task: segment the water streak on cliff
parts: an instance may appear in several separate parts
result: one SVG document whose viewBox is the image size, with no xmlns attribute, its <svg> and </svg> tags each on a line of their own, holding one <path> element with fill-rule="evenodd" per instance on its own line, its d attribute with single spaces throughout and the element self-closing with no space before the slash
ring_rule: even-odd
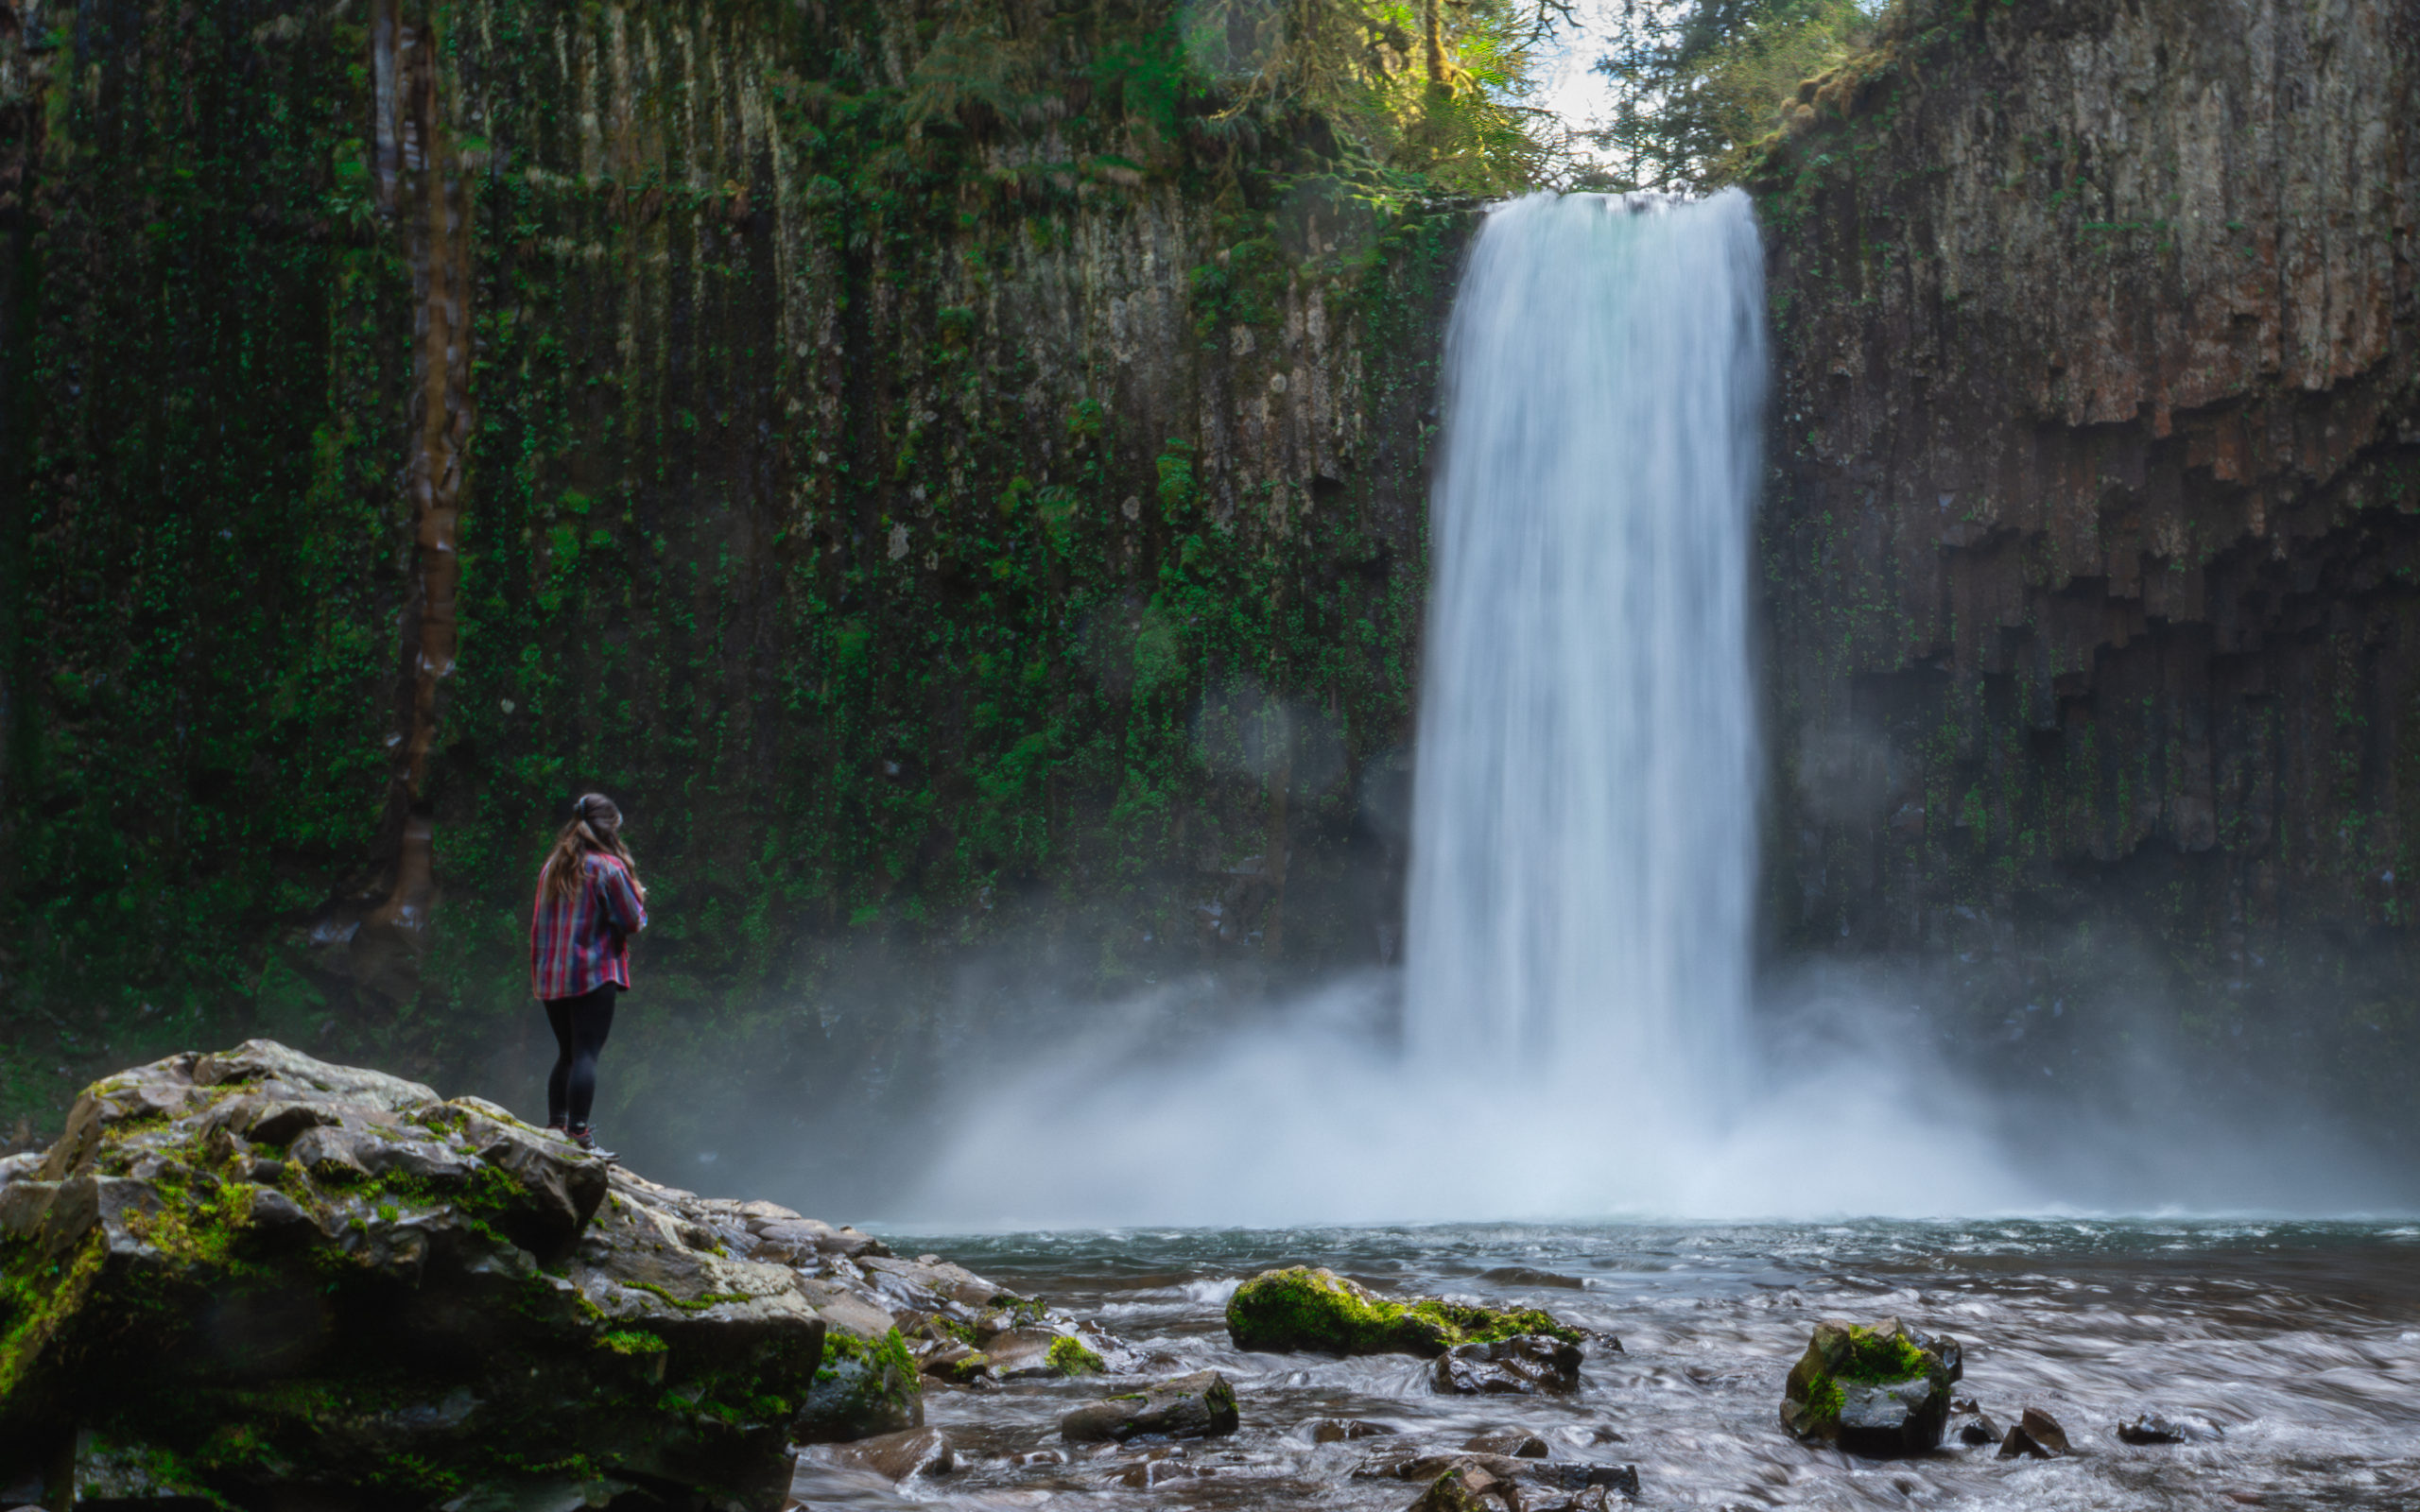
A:
<svg viewBox="0 0 2420 1512">
<path fill-rule="evenodd" d="M 469 195 L 460 162 L 446 135 L 439 96 L 438 45 L 433 20 L 403 15 L 397 0 L 382 0 L 372 27 L 376 106 L 374 176 L 380 205 L 401 217 L 416 300 L 406 487 L 414 526 L 414 558 L 403 623 L 396 759 L 386 835 L 393 855 L 391 891 L 364 923 L 371 956 L 364 979 L 400 998 L 412 993 L 437 893 L 434 874 L 434 825 L 425 797 L 430 750 L 437 730 L 439 687 L 454 671 L 458 643 L 456 609 L 460 574 L 458 536 L 463 501 L 463 459 L 470 434 Z"/>
<path fill-rule="evenodd" d="M 1758 236 L 1747 198 L 1733 192 L 1704 202 L 1538 195 L 1496 210 L 1477 244 L 1448 333 L 1446 443 L 1431 498 L 1437 570 L 1428 624 L 1409 930 L 1408 1030 L 1416 1055 L 1553 1055 L 1564 1065 L 1631 1068 L 1686 1109 L 1710 1109 L 1737 1064 L 1746 1001 L 1754 849 L 1754 743 L 1745 593 L 1766 358 Z"/>
</svg>

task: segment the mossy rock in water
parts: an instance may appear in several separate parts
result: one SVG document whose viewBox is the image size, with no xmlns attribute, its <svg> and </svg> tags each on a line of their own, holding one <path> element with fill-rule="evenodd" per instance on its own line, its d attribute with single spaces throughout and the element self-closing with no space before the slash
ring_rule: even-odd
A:
<svg viewBox="0 0 2420 1512">
<path fill-rule="evenodd" d="M 795 1426 L 822 1356 L 826 1326 L 788 1267 L 735 1258 L 749 1235 L 735 1210 L 639 1179 L 475 1097 L 444 1102 L 424 1086 L 323 1063 L 265 1040 L 229 1053 L 179 1056 L 95 1083 L 71 1111 L 65 1137 L 38 1161 L 0 1160 L 0 1484 L 43 1471 L 227 1505 L 326 1504 L 413 1511 L 551 1498 L 566 1484 L 648 1486 L 673 1508 L 778 1507 L 786 1495 Z"/>
<path fill-rule="evenodd" d="M 1956 1340 L 1946 1335 L 1928 1335 L 1891 1316 L 1869 1328 L 1829 1319 L 1818 1324 L 1806 1352 L 1789 1377 L 1780 1412 L 1783 1427 L 1799 1437 L 1833 1444 L 1853 1453 L 1886 1455 L 1925 1452 L 1940 1445 L 1948 1419 L 1952 1384 L 1962 1373 L 1962 1353 Z"/>
<path fill-rule="evenodd" d="M 1582 1335 L 1542 1310 L 1500 1308 L 1428 1297 L 1395 1303 L 1325 1268 L 1297 1267 L 1264 1272 L 1240 1285 L 1227 1306 L 1226 1322 L 1233 1341 L 1239 1349 L 1268 1352 L 1311 1351 L 1345 1355 L 1406 1353 L 1433 1358 L 1457 1345 L 1539 1334 L 1576 1344 Z"/>
<path fill-rule="evenodd" d="M 920 1369 L 898 1330 L 892 1328 L 882 1340 L 868 1340 L 837 1329 L 827 1334 L 824 1358 L 793 1429 L 801 1443 L 842 1442 L 922 1427 L 925 1421 Z"/>
</svg>

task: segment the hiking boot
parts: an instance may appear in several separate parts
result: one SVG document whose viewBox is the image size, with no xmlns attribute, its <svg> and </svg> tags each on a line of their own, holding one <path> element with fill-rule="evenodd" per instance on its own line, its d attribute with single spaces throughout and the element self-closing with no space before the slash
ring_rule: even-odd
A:
<svg viewBox="0 0 2420 1512">
<path fill-rule="evenodd" d="M 568 1131 L 569 1137 L 579 1148 L 611 1163 L 617 1160 L 616 1153 L 603 1148 L 596 1143 L 591 1125 L 571 1125 Z"/>
</svg>

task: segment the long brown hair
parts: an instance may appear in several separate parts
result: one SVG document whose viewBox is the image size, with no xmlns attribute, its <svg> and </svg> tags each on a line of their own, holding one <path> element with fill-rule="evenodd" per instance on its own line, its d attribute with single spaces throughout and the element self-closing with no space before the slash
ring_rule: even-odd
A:
<svg viewBox="0 0 2420 1512">
<path fill-rule="evenodd" d="M 560 901 L 571 900 L 585 880 L 584 857 L 593 852 L 614 855 L 629 868 L 634 886 L 638 885 L 634 859 L 620 834 L 621 815 L 616 805 L 603 794 L 590 793 L 574 801 L 572 819 L 562 827 L 542 867 L 540 882 L 542 894 Z"/>
</svg>

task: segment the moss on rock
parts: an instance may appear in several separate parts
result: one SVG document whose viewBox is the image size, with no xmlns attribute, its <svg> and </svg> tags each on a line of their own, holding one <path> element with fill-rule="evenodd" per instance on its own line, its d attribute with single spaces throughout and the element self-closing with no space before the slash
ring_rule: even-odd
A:
<svg viewBox="0 0 2420 1512">
<path fill-rule="evenodd" d="M 895 1327 L 876 1341 L 836 1330 L 827 1335 L 824 1358 L 793 1429 L 802 1443 L 841 1442 L 924 1426 L 920 1367 Z"/>
<path fill-rule="evenodd" d="M 607 1210 L 605 1164 L 475 1100 L 439 1105 L 428 1089 L 329 1068 L 280 1046 L 257 1041 L 228 1057 L 179 1056 L 95 1085 L 69 1121 L 76 1133 L 32 1172 L 0 1173 L 0 1477 L 49 1468 L 46 1446 L 77 1442 L 79 1466 L 103 1486 L 156 1486 L 236 1506 L 287 1500 L 429 1508 L 483 1486 L 506 1493 L 581 1466 L 693 1493 L 676 1504 L 775 1505 L 786 1487 L 791 1423 L 818 1367 L 825 1327 L 786 1269 L 721 1258 L 681 1194 L 617 1173 Z M 298 1134 L 285 1111 L 300 1102 L 324 1115 Z M 285 1146 L 246 1137 L 255 1128 L 290 1138 Z"/>
<path fill-rule="evenodd" d="M 1947 1418 L 1951 1385 L 1962 1371 L 1962 1352 L 1954 1338 L 1923 1334 L 1893 1316 L 1870 1328 L 1829 1320 L 1818 1324 L 1807 1349 L 1789 1377 L 1780 1412 L 1783 1427 L 1797 1436 L 1870 1453 L 1921 1452 L 1938 1445 Z"/>
<path fill-rule="evenodd" d="M 1062 1338 L 1050 1347 L 1047 1357 L 1050 1366 L 1063 1376 L 1072 1377 L 1103 1373 L 1107 1367 L 1101 1357 L 1074 1336 Z"/>
<path fill-rule="evenodd" d="M 1430 1297 L 1392 1302 L 1325 1268 L 1296 1267 L 1261 1273 L 1238 1287 L 1226 1311 L 1232 1341 L 1241 1349 L 1272 1352 L 1314 1351 L 1348 1355 L 1404 1352 L 1432 1358 L 1458 1345 L 1536 1333 L 1577 1344 L 1582 1335 L 1543 1310 L 1498 1308 Z"/>
</svg>

